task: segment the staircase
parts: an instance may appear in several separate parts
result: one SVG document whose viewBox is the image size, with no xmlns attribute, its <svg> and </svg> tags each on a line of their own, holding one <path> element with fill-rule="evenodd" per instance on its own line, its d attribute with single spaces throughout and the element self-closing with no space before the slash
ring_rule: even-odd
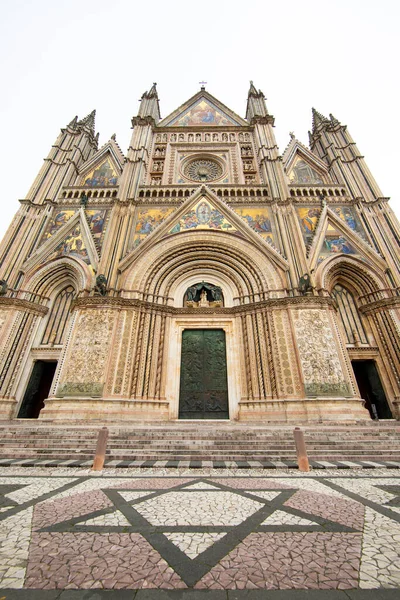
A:
<svg viewBox="0 0 400 600">
<path fill-rule="evenodd" d="M 171 467 L 184 466 L 245 467 L 296 466 L 297 462 L 293 433 L 293 426 L 264 424 L 234 423 L 228 421 L 208 422 L 178 422 L 164 423 L 138 423 L 127 425 L 116 424 L 109 426 L 109 437 L 107 447 L 106 466 L 162 466 Z M 100 425 L 82 423 L 73 425 L 31 420 L 0 422 L 0 466 L 20 464 L 25 466 L 59 464 L 66 466 L 90 465 L 93 459 Z M 303 425 L 309 459 L 313 466 L 319 467 L 343 461 L 364 463 L 356 466 L 368 466 L 367 462 L 375 463 L 392 462 L 392 466 L 400 466 L 400 422 L 392 421 L 370 422 L 358 425 Z"/>
</svg>

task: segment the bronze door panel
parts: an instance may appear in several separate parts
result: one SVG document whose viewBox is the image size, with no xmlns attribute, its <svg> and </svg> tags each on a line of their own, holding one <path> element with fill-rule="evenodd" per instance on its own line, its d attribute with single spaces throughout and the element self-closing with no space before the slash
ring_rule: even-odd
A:
<svg viewBox="0 0 400 600">
<path fill-rule="evenodd" d="M 190 330 L 183 330 L 182 339 L 181 372 L 180 385 L 179 418 L 186 419 L 229 419 L 227 378 L 225 332 L 220 329 Z"/>
</svg>

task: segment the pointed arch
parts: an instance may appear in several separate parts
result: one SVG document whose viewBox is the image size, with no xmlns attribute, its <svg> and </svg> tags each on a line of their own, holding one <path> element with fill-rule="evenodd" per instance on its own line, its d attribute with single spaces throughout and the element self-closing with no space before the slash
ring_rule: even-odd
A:
<svg viewBox="0 0 400 600">
<path fill-rule="evenodd" d="M 335 256 L 322 262 L 316 270 L 315 277 L 317 288 L 321 288 L 330 291 L 338 283 L 343 285 L 358 297 L 385 288 L 386 284 L 383 273 L 381 273 L 370 264 L 367 265 L 366 262 L 357 257 L 351 257 L 343 256 Z"/>
<path fill-rule="evenodd" d="M 135 290 L 147 296 L 167 298 L 177 306 L 182 306 L 182 286 L 194 278 L 213 277 L 213 283 L 220 285 L 226 299 L 242 298 L 248 301 L 260 300 L 267 291 L 282 290 L 285 286 L 284 270 L 280 269 L 249 241 L 236 237 L 234 245 L 223 232 L 194 232 L 184 233 L 159 241 L 125 270 L 122 286 L 125 290 Z"/>
<path fill-rule="evenodd" d="M 24 289 L 47 297 L 56 290 L 59 291 L 67 282 L 74 286 L 77 291 L 84 289 L 90 289 L 93 284 L 94 273 L 87 264 L 73 257 L 64 257 L 62 258 L 57 258 L 48 262 L 44 265 L 27 272 L 25 278 Z"/>
</svg>

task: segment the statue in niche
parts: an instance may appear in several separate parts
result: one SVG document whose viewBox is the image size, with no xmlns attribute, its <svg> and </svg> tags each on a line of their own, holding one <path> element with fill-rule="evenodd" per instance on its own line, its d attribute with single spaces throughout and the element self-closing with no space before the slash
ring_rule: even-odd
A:
<svg viewBox="0 0 400 600">
<path fill-rule="evenodd" d="M 211 294 L 214 301 L 221 301 L 222 299 L 222 291 L 220 287 L 218 286 L 212 286 L 211 290 Z"/>
<path fill-rule="evenodd" d="M 6 280 L 0 280 L 0 296 L 5 296 L 8 290 L 8 285 Z"/>
<path fill-rule="evenodd" d="M 203 282 L 190 286 L 186 291 L 186 301 L 188 306 L 211 306 L 215 307 L 222 306 L 222 302 L 223 298 L 222 294 L 222 290 L 219 286 L 210 284 L 203 281 Z"/>
<path fill-rule="evenodd" d="M 205 307 L 209 307 L 210 304 L 207 298 L 207 293 L 205 289 L 203 289 L 200 296 L 199 306 Z"/>
<path fill-rule="evenodd" d="M 86 209 L 88 202 L 88 198 L 87 196 L 83 191 L 80 197 L 80 203 L 83 208 Z"/>
<path fill-rule="evenodd" d="M 197 294 L 197 288 L 196 286 L 193 286 L 189 287 L 186 293 L 187 297 L 187 301 L 192 302 L 194 302 Z"/>
<path fill-rule="evenodd" d="M 107 279 L 104 274 L 101 274 L 96 277 L 96 282 L 94 287 L 94 291 L 102 296 L 105 296 L 107 292 Z"/>
</svg>

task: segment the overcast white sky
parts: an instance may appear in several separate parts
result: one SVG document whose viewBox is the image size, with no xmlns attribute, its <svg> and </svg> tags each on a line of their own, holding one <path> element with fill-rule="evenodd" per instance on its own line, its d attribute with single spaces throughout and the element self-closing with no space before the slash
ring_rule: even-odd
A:
<svg viewBox="0 0 400 600">
<path fill-rule="evenodd" d="M 269 112 L 275 116 L 276 134 L 281 153 L 289 140 L 289 130 L 308 146 L 307 130 L 311 128 L 311 106 L 328 116 L 330 112 L 347 126 L 384 194 L 392 197 L 391 207 L 400 215 L 400 198 L 397 179 L 400 161 L 399 131 L 400 89 L 399 66 L 399 29 L 400 3 L 396 0 L 302 0 L 269 1 L 265 0 L 215 0 L 202 4 L 185 0 L 153 1 L 121 0 L 1 0 L 0 51 L 2 91 L 0 95 L 2 184 L 0 238 L 4 233 L 18 207 L 18 200 L 24 197 L 59 132 L 77 113 L 80 118 L 97 108 L 96 128 L 102 146 L 114 132 L 123 151 L 127 149 L 131 135 L 130 120 L 138 111 L 138 98 L 157 81 L 163 118 L 198 91 L 200 81 L 207 81 L 207 90 L 244 118 L 249 79 L 266 94 Z"/>
</svg>

